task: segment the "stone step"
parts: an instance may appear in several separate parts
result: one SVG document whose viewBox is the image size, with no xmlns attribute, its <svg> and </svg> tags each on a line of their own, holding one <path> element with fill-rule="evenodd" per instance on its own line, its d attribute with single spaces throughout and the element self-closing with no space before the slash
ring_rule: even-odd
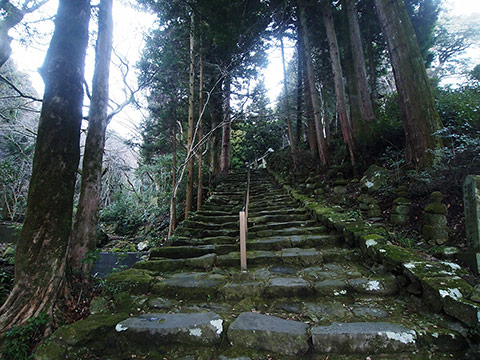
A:
<svg viewBox="0 0 480 360">
<path fill-rule="evenodd" d="M 284 222 L 271 222 L 263 224 L 254 225 L 249 227 L 248 230 L 251 233 L 256 233 L 262 231 L 275 230 L 280 229 L 280 230 L 293 227 L 304 228 L 311 227 L 317 224 L 315 220 L 310 219 L 308 220 L 295 220 Z"/>
<path fill-rule="evenodd" d="M 209 229 L 201 229 L 194 227 L 182 227 L 177 230 L 176 234 L 186 237 L 193 237 L 197 238 L 208 237 L 234 237 L 239 236 L 239 228 L 231 228 Z"/>
<path fill-rule="evenodd" d="M 236 221 L 222 223 L 204 222 L 199 221 L 195 219 L 191 219 L 183 221 L 183 226 L 186 228 L 202 229 L 207 230 L 238 229 L 239 227 L 239 218 L 237 217 Z"/>
<path fill-rule="evenodd" d="M 217 313 L 209 312 L 201 313 L 178 313 L 174 314 L 152 313 L 145 314 L 130 318 L 122 321 L 116 325 L 115 330 L 118 334 L 117 338 L 119 342 L 128 343 L 135 343 L 135 346 L 142 345 L 144 349 L 152 349 L 167 344 L 176 344 L 209 346 L 218 344 L 222 341 L 223 327 L 223 321 Z"/>
<path fill-rule="evenodd" d="M 310 266 L 323 263 L 323 256 L 321 252 L 313 248 L 308 249 L 296 248 L 289 248 L 278 251 L 265 251 L 261 250 L 257 251 L 247 251 L 247 263 L 252 266 L 280 264 L 302 265 Z M 240 257 L 240 252 L 233 252 L 228 254 L 217 256 L 216 263 L 217 267 L 230 267 L 239 265 Z"/>
<path fill-rule="evenodd" d="M 311 220 L 311 216 L 305 213 L 301 214 L 281 214 L 271 215 L 255 216 L 249 215 L 249 224 L 256 225 L 264 224 L 268 223 L 277 222 L 302 221 Z"/>
<path fill-rule="evenodd" d="M 150 259 L 161 258 L 179 259 L 192 258 L 201 256 L 209 254 L 216 254 L 221 255 L 229 253 L 238 250 L 238 245 L 234 244 L 213 244 L 209 245 L 187 246 L 168 246 L 157 248 L 152 249 L 150 252 Z"/>
<path fill-rule="evenodd" d="M 382 353 L 413 352 L 417 350 L 417 333 L 413 330 L 400 325 L 380 322 L 361 322 L 359 323 L 334 323 L 328 326 L 317 326 L 312 328 L 311 333 L 313 346 L 315 353 L 330 354 L 371 354 Z"/>
<path fill-rule="evenodd" d="M 340 236 L 324 235 L 294 235 L 292 236 L 281 236 L 266 238 L 255 239 L 247 241 L 247 248 L 250 250 L 279 250 L 283 248 L 296 247 L 302 248 L 305 247 L 326 247 L 340 244 L 342 240 Z"/>
<path fill-rule="evenodd" d="M 308 326 L 302 322 L 286 320 L 276 317 L 256 313 L 246 312 L 239 315 L 235 321 L 229 327 L 227 333 L 228 340 L 234 347 L 244 347 L 267 351 L 289 356 L 301 356 L 305 354 L 309 351 L 309 341 Z"/>
<path fill-rule="evenodd" d="M 226 281 L 226 277 L 221 275 L 205 273 L 178 273 L 166 279 L 159 281 L 152 286 L 152 294 L 157 294 L 169 298 L 176 298 L 182 300 L 198 300 L 209 301 L 209 299 L 215 299 L 221 286 L 223 286 Z"/>
<path fill-rule="evenodd" d="M 171 245 L 174 246 L 198 246 L 221 245 L 229 245 L 236 244 L 239 240 L 239 236 L 237 232 L 236 236 L 224 236 L 208 237 L 198 238 L 190 236 L 179 236 L 175 237 Z"/>
<path fill-rule="evenodd" d="M 156 258 L 149 260 L 137 262 L 134 266 L 134 268 L 139 269 L 143 269 L 162 273 L 166 272 L 170 272 L 182 270 L 186 269 L 197 270 L 203 270 L 207 271 L 213 268 L 216 262 L 217 254 L 212 253 L 201 256 L 183 259 Z"/>
<path fill-rule="evenodd" d="M 276 229 L 267 229 L 258 231 L 254 231 L 249 228 L 249 235 L 253 238 L 258 238 L 279 236 L 300 235 L 323 235 L 328 232 L 325 227 L 319 226 L 309 226 L 305 227 L 292 227 Z"/>
</svg>

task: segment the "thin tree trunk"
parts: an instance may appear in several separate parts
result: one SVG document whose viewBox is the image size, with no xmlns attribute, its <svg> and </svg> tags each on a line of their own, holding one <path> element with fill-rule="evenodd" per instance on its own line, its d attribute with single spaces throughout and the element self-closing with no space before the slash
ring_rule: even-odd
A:
<svg viewBox="0 0 480 360">
<path fill-rule="evenodd" d="M 361 114 L 363 119 L 367 124 L 375 118 L 369 92 L 368 82 L 366 72 L 366 65 L 360 30 L 358 18 L 354 0 L 344 0 L 348 19 L 351 49 L 351 50 L 357 83 L 357 88 Z"/>
<path fill-rule="evenodd" d="M 441 146 L 441 140 L 433 134 L 442 128 L 442 125 L 435 104 L 431 88 L 415 33 L 404 4 L 401 0 L 375 0 L 376 9 L 386 39 L 392 65 L 402 113 L 402 119 L 406 137 L 406 151 L 407 161 L 421 169 L 433 164 L 435 157 L 434 150 Z"/>
<path fill-rule="evenodd" d="M 296 138 L 295 140 L 297 144 L 301 143 L 303 130 L 302 111 L 303 87 L 303 66 L 304 60 L 303 62 L 304 53 L 302 43 L 303 38 L 299 36 L 297 40 L 297 109 L 296 134 Z"/>
<path fill-rule="evenodd" d="M 343 76 L 337 39 L 335 31 L 332 12 L 330 2 L 323 1 L 322 4 L 322 12 L 329 45 L 332 70 L 334 76 L 337 110 L 341 126 L 344 140 L 347 146 L 352 165 L 353 167 L 355 164 L 354 149 L 350 119 L 347 110 L 347 104 L 343 80 Z"/>
<path fill-rule="evenodd" d="M 291 120 L 290 116 L 289 95 L 288 97 L 287 74 L 284 47 L 283 38 L 283 34 L 281 34 L 280 39 L 281 50 L 283 73 L 284 96 L 285 110 L 285 114 L 288 131 L 288 137 L 290 142 L 290 146 L 293 164 L 294 170 L 298 169 L 297 168 L 296 150 Z"/>
<path fill-rule="evenodd" d="M 172 129 L 173 145 L 172 174 L 172 194 L 170 206 L 170 221 L 168 234 L 168 238 L 171 238 L 176 227 L 176 208 L 177 204 L 176 197 L 176 193 L 175 189 L 177 185 L 177 130 L 176 132 L 177 124 L 177 120 L 175 115 L 174 118 L 173 125 Z M 176 114 L 175 109 L 174 112 Z"/>
<path fill-rule="evenodd" d="M 368 67 L 369 73 L 370 96 L 373 109 L 376 110 L 377 106 L 377 97 L 378 99 L 377 90 L 377 75 L 375 62 L 375 58 L 373 46 L 374 41 L 373 40 L 373 36 L 371 35 L 372 29 L 371 31 L 371 26 L 369 23 L 369 33 L 370 37 L 367 42 Z"/>
<path fill-rule="evenodd" d="M 212 132 L 210 139 L 210 162 L 209 166 L 210 176 L 210 181 L 218 176 L 221 170 L 220 164 L 221 148 L 221 142 L 220 129 L 217 129 Z M 221 95 L 221 91 L 215 91 L 211 94 L 211 129 L 215 129 L 223 120 L 223 107 Z M 222 84 L 219 84 L 220 89 Z"/>
<path fill-rule="evenodd" d="M 190 37 L 190 59 L 189 82 L 189 96 L 188 119 L 187 142 L 187 157 L 190 153 L 193 146 L 194 122 L 194 103 L 195 69 L 195 56 L 194 52 L 195 48 L 195 13 L 192 9 L 191 14 Z M 193 202 L 194 172 L 194 156 L 187 162 L 186 200 L 185 201 L 185 219 L 187 219 L 192 208 Z"/>
<path fill-rule="evenodd" d="M 101 189 L 102 166 L 106 129 L 109 121 L 108 116 L 109 88 L 109 74 L 111 58 L 113 31 L 112 4 L 113 0 L 101 0 L 100 5 L 98 25 L 98 37 L 96 47 L 96 56 L 92 90 L 92 95 L 89 113 L 89 120 L 82 171 L 81 187 L 74 228 L 72 234 L 69 261 L 71 270 L 81 270 L 85 278 L 89 278 L 92 263 L 84 261 L 86 253 L 95 251 L 97 243 L 97 230 Z"/>
<path fill-rule="evenodd" d="M 319 102 L 319 95 L 316 87 L 315 86 L 315 78 L 311 56 L 311 49 L 308 36 L 306 15 L 304 6 L 299 6 L 299 15 L 301 26 L 301 31 L 299 31 L 299 36 L 303 36 L 303 40 L 307 73 L 308 82 L 308 86 L 310 90 L 312 107 L 313 107 L 313 111 L 316 137 L 319 157 L 323 166 L 328 164 L 327 150 L 324 135 L 322 130 L 323 128 L 321 117 L 321 108 Z"/>
<path fill-rule="evenodd" d="M 37 316 L 42 312 L 53 316 L 54 303 L 64 291 L 67 253 L 72 222 L 73 200 L 76 174 L 80 155 L 80 129 L 82 116 L 85 55 L 88 39 L 88 26 L 90 15 L 89 0 L 60 0 L 55 23 L 55 30 L 41 71 L 45 84 L 45 91 L 38 129 L 24 225 L 17 245 L 15 263 L 15 284 L 8 298 L 0 310 L 0 333 L 13 325 L 25 323 L 29 318 Z"/>
<path fill-rule="evenodd" d="M 222 173 L 227 172 L 230 168 L 230 150 L 231 144 L 230 140 L 231 124 L 231 107 L 230 103 L 231 91 L 231 75 L 228 75 L 225 80 L 224 87 L 224 120 L 225 122 L 222 128 L 222 146 L 220 162 L 220 170 Z"/>
<path fill-rule="evenodd" d="M 203 135 L 203 126 L 202 122 L 203 114 L 203 70 L 203 50 L 201 40 L 200 40 L 199 63 L 199 96 L 198 94 L 199 102 L 199 113 L 198 136 L 198 142 L 202 141 Z M 198 151 L 198 180 L 197 203 L 197 210 L 201 210 L 200 209 L 202 202 L 203 195 L 202 172 L 202 163 L 203 161 L 202 146 L 199 146 Z"/>
</svg>

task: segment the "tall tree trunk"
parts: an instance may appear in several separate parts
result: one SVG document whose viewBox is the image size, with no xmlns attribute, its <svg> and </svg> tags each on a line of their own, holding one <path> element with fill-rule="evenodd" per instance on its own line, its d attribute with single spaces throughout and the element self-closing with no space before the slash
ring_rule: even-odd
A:
<svg viewBox="0 0 480 360">
<path fill-rule="evenodd" d="M 411 23 L 404 4 L 401 0 L 375 0 L 376 9 L 386 39 L 392 65 L 402 113 L 402 119 L 406 137 L 406 151 L 407 161 L 421 169 L 433 164 L 435 155 L 432 151 L 441 146 L 441 140 L 434 135 L 442 126 L 434 101 L 432 92 L 422 56 L 420 51 L 413 27 Z"/>
<path fill-rule="evenodd" d="M 220 169 L 222 173 L 227 172 L 230 168 L 230 150 L 231 144 L 230 140 L 231 124 L 231 107 L 230 103 L 231 91 L 231 75 L 227 75 L 224 85 L 224 123 L 222 129 L 222 146 L 220 162 Z"/>
<path fill-rule="evenodd" d="M 189 96 L 188 119 L 187 142 L 187 156 L 189 156 L 193 147 L 194 123 L 194 108 L 195 64 L 195 56 L 194 52 L 195 48 L 195 13 L 192 9 L 191 14 L 190 37 L 190 47 L 189 51 L 190 55 L 189 84 Z M 185 219 L 187 219 L 192 208 L 193 202 L 194 172 L 194 159 L 193 155 L 187 163 L 186 197 L 185 204 Z"/>
<path fill-rule="evenodd" d="M 204 108 L 203 99 L 203 50 L 201 41 L 200 39 L 199 62 L 199 96 L 198 94 L 199 102 L 199 113 L 198 134 L 198 138 L 199 144 L 202 140 L 203 136 L 203 106 Z M 198 151 L 198 180 L 197 203 L 197 212 L 200 208 L 202 203 L 203 194 L 202 173 L 202 163 L 203 161 L 202 146 L 199 146 Z"/>
<path fill-rule="evenodd" d="M 374 112 L 377 108 L 377 101 L 378 97 L 377 90 L 377 74 L 375 61 L 375 57 L 373 45 L 374 41 L 372 33 L 372 28 L 371 30 L 372 25 L 369 23 L 368 29 L 369 37 L 367 41 L 368 68 L 369 75 L 370 95 L 372 105 Z"/>
<path fill-rule="evenodd" d="M 113 31 L 112 6 L 113 0 L 101 0 L 100 5 L 98 25 L 98 35 L 96 49 L 95 66 L 92 89 L 92 96 L 90 105 L 88 129 L 83 160 L 80 196 L 77 209 L 76 218 L 72 234 L 69 260 L 71 270 L 81 270 L 85 278 L 89 278 L 92 263 L 84 262 L 86 252 L 92 252 L 96 249 L 97 241 L 97 229 L 101 188 L 102 166 L 106 129 L 109 121 L 108 117 L 109 87 L 109 74 L 111 58 Z"/>
<path fill-rule="evenodd" d="M 368 130 L 368 122 L 372 121 L 375 118 L 369 92 L 368 82 L 366 72 L 366 65 L 360 30 L 358 18 L 354 0 L 344 0 L 348 20 L 351 50 L 357 83 L 357 88 L 359 99 L 360 109 L 363 120 L 367 123 L 367 132 Z"/>
<path fill-rule="evenodd" d="M 339 119 L 342 129 L 343 137 L 349 152 L 352 165 L 355 166 L 354 147 L 350 120 L 346 104 L 347 104 L 343 80 L 343 76 L 337 39 L 335 31 L 331 6 L 329 1 L 322 1 L 322 14 L 329 44 L 330 55 L 335 86 L 337 109 Z"/>
<path fill-rule="evenodd" d="M 177 126 L 177 120 L 175 115 L 173 120 L 172 132 L 173 144 L 173 148 L 172 171 L 172 195 L 170 205 L 170 221 L 169 225 L 168 238 L 171 238 L 176 227 L 176 209 L 177 205 L 176 192 L 175 190 L 177 186 L 177 130 L 176 132 Z M 176 110 L 173 111 L 176 115 Z"/>
<path fill-rule="evenodd" d="M 301 143 L 303 130 L 302 111 L 303 87 L 303 66 L 304 60 L 303 62 L 304 53 L 302 43 L 303 38 L 299 36 L 297 40 L 297 105 L 296 138 L 295 140 L 297 144 Z M 297 28 L 299 27 L 297 23 Z"/>
<path fill-rule="evenodd" d="M 315 78 L 311 55 L 311 49 L 308 34 L 307 20 L 306 18 L 305 9 L 303 6 L 299 6 L 299 15 L 301 27 L 301 31 L 299 31 L 299 36 L 303 36 L 303 40 L 308 82 L 308 86 L 310 90 L 311 100 L 313 110 L 316 138 L 318 152 L 322 165 L 328 165 L 327 149 L 323 132 L 323 128 L 321 116 L 321 108 L 319 102 L 319 95 L 316 87 L 315 86 Z"/>
<path fill-rule="evenodd" d="M 289 98 L 287 82 L 287 73 L 285 57 L 284 49 L 283 36 L 283 32 L 280 36 L 281 53 L 282 59 L 283 74 L 284 96 L 285 111 L 285 115 L 288 131 L 288 137 L 289 139 L 292 158 L 294 170 L 298 169 L 297 168 L 297 164 L 295 143 L 293 135 L 292 122 L 291 124 L 290 111 Z"/>
<path fill-rule="evenodd" d="M 30 318 L 43 312 L 52 315 L 54 304 L 60 294 L 64 292 L 66 260 L 72 222 L 73 200 L 76 173 L 80 155 L 79 139 L 82 116 L 85 55 L 88 39 L 88 26 L 90 14 L 89 0 L 60 0 L 55 23 L 55 30 L 41 71 L 45 84 L 45 91 L 37 135 L 32 175 L 29 188 L 25 221 L 17 246 L 15 264 L 15 284 L 8 298 L 0 310 L 0 333 L 14 325 L 23 323 Z"/>
<path fill-rule="evenodd" d="M 343 65 L 347 88 L 348 98 L 350 109 L 350 117 L 352 129 L 352 136 L 355 144 L 360 145 L 368 142 L 368 138 L 369 134 L 367 122 L 363 117 L 360 103 L 361 101 L 359 93 L 359 85 L 354 65 L 353 52 L 348 50 L 344 52 Z M 351 35 L 349 31 L 341 31 L 343 41 L 345 49 L 351 49 L 352 46 Z M 349 26 L 345 3 L 342 4 L 343 12 L 342 25 L 344 29 L 348 29 Z"/>
<path fill-rule="evenodd" d="M 300 42 L 300 45 L 297 44 L 299 54 L 302 53 L 301 58 L 302 73 L 304 88 L 303 94 L 305 103 L 305 114 L 307 122 L 306 131 L 306 136 L 312 156 L 315 159 L 319 158 L 318 148 L 317 146 L 315 129 L 314 114 L 312 103 L 312 99 L 311 92 L 307 75 L 305 51 L 303 42 L 304 40 L 304 35 L 302 32 L 302 27 L 299 20 L 297 23 L 297 32 L 298 42 Z"/>
<path fill-rule="evenodd" d="M 210 180 L 215 179 L 220 173 L 221 169 L 220 165 L 221 149 L 221 137 L 220 133 L 221 129 L 217 127 L 222 123 L 223 119 L 223 113 L 222 92 L 215 90 L 211 95 L 210 103 L 211 101 L 211 125 L 212 133 L 210 137 L 210 165 L 209 163 Z M 221 88 L 221 84 L 217 85 Z"/>
</svg>

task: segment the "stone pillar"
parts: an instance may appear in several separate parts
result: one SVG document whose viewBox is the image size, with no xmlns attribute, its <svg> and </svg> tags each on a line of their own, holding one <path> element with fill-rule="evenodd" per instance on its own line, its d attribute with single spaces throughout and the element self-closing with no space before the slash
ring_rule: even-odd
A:
<svg viewBox="0 0 480 360">
<path fill-rule="evenodd" d="M 442 193 L 435 191 L 430 195 L 430 199 L 431 203 L 426 206 L 425 211 L 424 225 L 422 231 L 424 236 L 428 240 L 434 245 L 436 244 L 441 245 L 445 244 L 448 240 L 448 234 L 446 214 L 447 212 L 447 207 L 441 203 L 443 197 Z"/>
<path fill-rule="evenodd" d="M 467 264 L 476 274 L 480 274 L 480 175 L 470 175 L 466 177 L 463 187 L 463 195 L 465 218 L 465 223 L 468 252 L 457 254 L 457 258 Z"/>
<path fill-rule="evenodd" d="M 394 201 L 394 204 L 391 216 L 390 217 L 390 222 L 395 225 L 404 225 L 410 222 L 410 218 L 409 214 L 411 201 L 409 199 L 409 194 L 408 187 L 404 185 L 400 185 L 396 190 L 397 197 Z"/>
</svg>

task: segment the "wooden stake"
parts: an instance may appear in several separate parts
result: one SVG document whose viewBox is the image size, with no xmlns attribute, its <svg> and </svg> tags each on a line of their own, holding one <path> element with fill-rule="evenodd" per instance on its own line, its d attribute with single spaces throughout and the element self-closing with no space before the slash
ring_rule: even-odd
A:
<svg viewBox="0 0 480 360">
<path fill-rule="evenodd" d="M 241 270 L 245 271 L 247 268 L 246 247 L 247 228 L 246 217 L 245 211 L 240 211 L 239 215 L 240 219 L 240 252 Z"/>
</svg>

